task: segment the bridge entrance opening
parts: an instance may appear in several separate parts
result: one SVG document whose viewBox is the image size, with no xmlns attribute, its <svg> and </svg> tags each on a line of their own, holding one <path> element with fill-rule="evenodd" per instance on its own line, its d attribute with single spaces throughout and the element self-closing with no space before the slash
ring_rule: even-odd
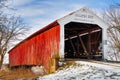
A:
<svg viewBox="0 0 120 80">
<path fill-rule="evenodd" d="M 64 59 L 87 59 L 102 60 L 102 28 L 99 26 L 95 24 L 79 23 L 75 22 L 71 22 L 69 23 L 64 26 L 65 28 L 64 30 L 65 34 L 64 39 L 65 43 L 65 47 L 64 49 L 65 53 L 64 57 L 66 58 Z"/>
</svg>

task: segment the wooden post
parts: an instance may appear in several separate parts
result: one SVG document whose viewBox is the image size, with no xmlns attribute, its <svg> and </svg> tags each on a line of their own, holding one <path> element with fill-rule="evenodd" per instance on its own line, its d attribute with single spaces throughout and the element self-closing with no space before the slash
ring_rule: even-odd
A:
<svg viewBox="0 0 120 80">
<path fill-rule="evenodd" d="M 101 31 L 98 33 L 98 37 L 96 37 L 96 41 L 97 41 L 95 45 L 95 54 L 97 52 L 99 44 L 100 34 L 101 36 Z"/>
<path fill-rule="evenodd" d="M 70 40 L 70 36 L 69 38 L 70 42 L 72 46 L 74 52 L 74 56 L 75 58 L 76 50 L 73 44 L 71 38 Z"/>
<path fill-rule="evenodd" d="M 81 36 L 78 35 L 80 41 L 84 50 L 84 52 L 88 55 L 87 49 L 86 48 L 82 39 Z"/>
<path fill-rule="evenodd" d="M 90 58 L 91 50 L 91 34 L 89 30 L 88 35 L 88 58 Z"/>
<path fill-rule="evenodd" d="M 50 73 L 51 73 L 55 72 L 58 68 L 59 56 L 59 54 L 57 52 L 55 55 L 54 53 L 50 59 L 49 72 Z"/>
<path fill-rule="evenodd" d="M 99 31 L 98 36 L 96 40 L 99 40 L 101 33 L 101 31 Z"/>
<path fill-rule="evenodd" d="M 80 55 L 79 49 L 80 45 L 80 44 L 77 38 L 77 55 L 76 55 L 78 58 Z M 78 55 L 79 55 L 79 56 L 78 56 Z"/>
<path fill-rule="evenodd" d="M 52 73 L 56 71 L 58 67 L 58 58 L 51 58 L 50 60 L 50 64 L 49 73 Z"/>
</svg>

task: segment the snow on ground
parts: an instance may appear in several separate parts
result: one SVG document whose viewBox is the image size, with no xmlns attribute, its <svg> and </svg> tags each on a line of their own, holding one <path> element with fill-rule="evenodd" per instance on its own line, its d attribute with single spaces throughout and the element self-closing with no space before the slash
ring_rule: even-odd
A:
<svg viewBox="0 0 120 80">
<path fill-rule="evenodd" d="M 94 60 L 92 64 L 92 62 L 82 61 L 76 61 L 77 64 L 82 64 L 96 67 L 100 69 L 104 69 L 110 71 L 112 71 L 120 73 L 120 67 L 120 63 L 116 64 L 112 63 L 114 64 L 111 63 L 107 63 L 103 62 L 100 62 L 104 64 L 100 64 L 94 62 Z M 119 67 L 115 67 L 118 66 L 119 66 Z"/>
<path fill-rule="evenodd" d="M 5 54 L 3 64 L 8 64 L 9 62 L 9 56 L 8 58 L 9 54 L 7 54 L 9 53 Z"/>
<path fill-rule="evenodd" d="M 67 68 L 63 68 L 63 70 L 60 70 L 52 74 L 47 75 L 42 77 L 39 77 L 39 80 L 120 80 L 120 67 L 115 67 L 107 65 L 97 64 L 98 63 L 93 63 L 82 61 L 76 61 L 76 64 L 72 65 Z"/>
</svg>

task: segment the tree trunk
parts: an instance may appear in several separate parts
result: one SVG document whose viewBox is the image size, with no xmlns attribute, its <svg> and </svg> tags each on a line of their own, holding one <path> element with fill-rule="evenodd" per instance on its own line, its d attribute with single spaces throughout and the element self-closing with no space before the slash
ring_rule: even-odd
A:
<svg viewBox="0 0 120 80">
<path fill-rule="evenodd" d="M 3 60 L 4 60 L 4 56 L 2 55 L 1 54 L 0 66 L 0 70 L 2 68 Z"/>
</svg>

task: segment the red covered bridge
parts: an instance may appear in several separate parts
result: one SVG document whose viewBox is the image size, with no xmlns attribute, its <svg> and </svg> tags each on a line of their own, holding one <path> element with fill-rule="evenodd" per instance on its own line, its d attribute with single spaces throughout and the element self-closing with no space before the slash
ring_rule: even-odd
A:
<svg viewBox="0 0 120 80">
<path fill-rule="evenodd" d="M 10 61 L 10 66 L 14 66 L 27 65 L 44 65 L 46 69 L 48 69 L 49 63 L 51 57 L 56 55 L 57 56 L 59 52 L 60 35 L 60 27 L 58 23 L 57 22 L 56 20 L 55 22 L 54 22 L 42 29 L 38 31 L 20 43 L 13 48 L 10 52 L 10 57 L 9 55 Z"/>
<path fill-rule="evenodd" d="M 73 58 L 71 59 L 80 58 L 88 58 L 95 59 L 93 58 L 97 55 L 101 57 L 100 58 L 101 60 L 105 58 L 105 53 L 104 55 L 106 45 L 102 44 L 107 38 L 106 34 L 107 26 L 103 21 L 90 10 L 87 8 L 83 8 L 66 16 L 53 22 L 42 29 L 41 29 L 24 40 L 18 44 L 12 49 L 9 52 L 9 58 L 10 66 L 12 67 L 16 66 L 43 65 L 48 72 L 52 64 L 51 63 L 51 58 Z"/>
</svg>

